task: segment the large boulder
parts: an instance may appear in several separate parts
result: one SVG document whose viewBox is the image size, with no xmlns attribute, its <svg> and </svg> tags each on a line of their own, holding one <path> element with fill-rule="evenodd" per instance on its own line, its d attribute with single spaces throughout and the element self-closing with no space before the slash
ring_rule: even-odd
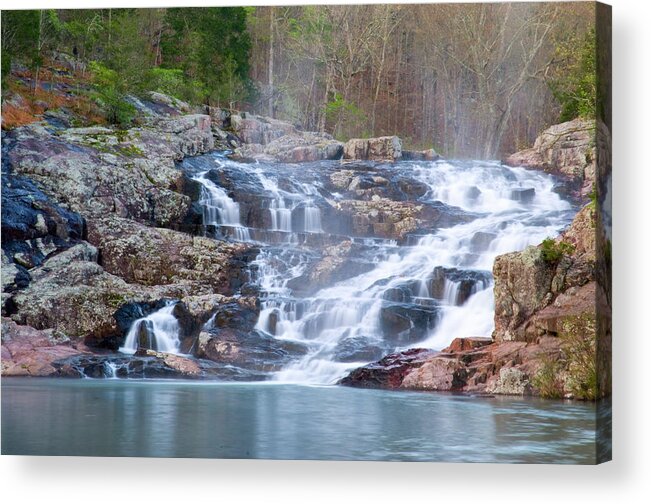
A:
<svg viewBox="0 0 651 504">
<path fill-rule="evenodd" d="M 131 283 L 146 285 L 169 285 L 178 283 L 187 285 L 195 295 L 216 293 L 231 294 L 247 281 L 246 266 L 255 254 L 255 250 L 246 244 L 225 242 L 203 237 L 197 237 L 169 229 L 148 227 L 131 220 L 114 217 L 88 220 L 88 241 L 100 249 L 100 262 L 106 271 Z"/>
<path fill-rule="evenodd" d="M 364 160 L 387 161 L 395 161 L 402 158 L 402 144 L 400 138 L 396 136 L 386 136 L 377 138 L 361 139 L 349 139 L 344 146 L 343 157 L 347 160 Z"/>
<path fill-rule="evenodd" d="M 2 376 L 51 376 L 57 374 L 57 368 L 52 364 L 56 361 L 85 353 L 73 347 L 69 339 L 64 333 L 51 329 L 39 330 L 29 326 L 17 324 L 8 318 L 2 317 L 2 333 L 1 362 Z"/>
<path fill-rule="evenodd" d="M 51 258 L 38 267 L 31 271 L 32 280 L 28 287 L 16 292 L 13 296 L 9 316 L 17 323 L 31 326 L 37 329 L 56 329 L 74 339 L 83 339 L 90 345 L 118 348 L 124 335 L 113 314 L 124 304 L 162 299 L 178 299 L 190 293 L 190 286 L 182 284 L 151 287 L 127 283 L 121 278 L 106 272 L 97 262 L 97 249 L 83 242 Z"/>
<path fill-rule="evenodd" d="M 373 264 L 360 256 L 364 247 L 349 240 L 334 245 L 324 248 L 321 259 L 311 264 L 303 274 L 288 281 L 287 286 L 297 293 L 304 295 L 309 295 L 325 287 L 346 279 L 362 274 L 373 269 Z"/>
<path fill-rule="evenodd" d="M 343 144 L 333 139 L 331 135 L 311 132 L 299 132 L 299 133 L 283 135 L 265 144 L 253 143 L 244 145 L 236 149 L 232 157 L 241 160 L 254 160 L 289 163 L 311 162 L 332 159 L 340 159 L 343 151 Z"/>
<path fill-rule="evenodd" d="M 113 213 L 119 216 L 167 227 L 179 226 L 190 210 L 191 202 L 189 197 L 181 193 L 185 182 L 183 173 L 176 169 L 175 163 L 185 156 L 203 153 L 213 148 L 214 144 L 209 116 L 199 114 L 157 119 L 141 127 L 124 131 L 101 127 L 72 128 L 55 133 L 38 124 L 16 129 L 12 134 L 15 140 L 7 155 L 15 172 L 26 176 L 35 181 L 44 192 L 86 217 L 104 216 Z"/>
<path fill-rule="evenodd" d="M 594 281 L 595 253 L 594 208 L 587 204 L 576 216 L 570 227 L 555 240 L 548 240 L 537 247 L 531 246 L 521 252 L 516 252 L 498 256 L 493 267 L 495 303 L 495 329 L 493 336 L 496 341 L 534 341 L 541 333 L 541 325 L 535 322 L 539 312 L 553 303 L 559 295 L 571 288 L 580 287 Z M 577 297 L 576 302 L 591 313 L 595 311 L 594 302 L 587 306 Z M 572 314 L 576 314 L 576 310 L 571 309 Z"/>
<path fill-rule="evenodd" d="M 573 190 L 577 191 L 584 200 L 592 191 L 595 177 L 596 140 L 595 122 L 591 120 L 575 119 L 575 120 L 551 126 L 537 137 L 533 147 L 510 155 L 503 161 L 510 166 L 524 166 L 530 168 L 539 169 L 562 176 L 569 181 Z"/>
</svg>

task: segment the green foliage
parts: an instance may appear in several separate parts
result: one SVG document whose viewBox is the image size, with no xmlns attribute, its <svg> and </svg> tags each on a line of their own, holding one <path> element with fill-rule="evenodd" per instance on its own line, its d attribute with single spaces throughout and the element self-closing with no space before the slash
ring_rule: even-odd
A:
<svg viewBox="0 0 651 504">
<path fill-rule="evenodd" d="M 589 314 L 565 317 L 561 325 L 561 329 L 558 335 L 560 342 L 560 355 L 543 355 L 540 359 L 540 367 L 531 382 L 543 398 L 561 398 L 567 393 L 577 399 L 588 400 L 595 400 L 598 396 L 598 382 L 596 354 L 596 324 L 594 316 Z"/>
<path fill-rule="evenodd" d="M 561 347 L 567 363 L 567 371 L 566 388 L 576 399 L 595 400 L 598 396 L 598 380 L 596 358 L 596 324 L 594 316 L 588 315 L 583 315 L 566 318 L 559 336 L 562 342 Z"/>
<path fill-rule="evenodd" d="M 574 36 L 556 48 L 556 59 L 566 63 L 560 72 L 548 82 L 553 93 L 561 106 L 560 121 L 568 121 L 578 117 L 589 118 L 594 118 L 596 111 L 596 37 L 594 28 L 584 35 L 583 41 Z"/>
<path fill-rule="evenodd" d="M 146 80 L 149 90 L 160 92 L 178 99 L 195 103 L 201 101 L 206 94 L 205 86 L 201 81 L 193 79 L 187 78 L 181 69 L 156 67 L 149 70 Z"/>
<path fill-rule="evenodd" d="M 550 263 L 556 263 L 565 255 L 570 255 L 574 252 L 575 248 L 572 244 L 563 241 L 557 242 L 551 238 L 547 238 L 541 243 L 542 256 L 543 260 Z"/>
<path fill-rule="evenodd" d="M 247 10 L 241 7 L 227 8 L 171 8 L 166 11 L 165 20 L 170 29 L 164 33 L 161 42 L 164 68 L 181 68 L 186 79 L 195 82 L 194 88 L 203 91 L 203 100 L 208 102 L 237 101 L 245 97 L 252 87 L 248 79 L 249 65 L 249 54 L 251 45 L 246 26 Z"/>
<path fill-rule="evenodd" d="M 548 355 L 544 355 L 540 358 L 541 362 L 539 369 L 532 379 L 532 384 L 538 391 L 541 397 L 552 399 L 558 399 L 563 397 L 564 391 L 563 381 L 560 375 L 562 370 L 562 366 L 559 360 Z"/>
<path fill-rule="evenodd" d="M 335 127 L 334 136 L 346 140 L 349 136 L 347 126 L 351 125 L 357 129 L 360 124 L 365 122 L 366 118 L 364 112 L 353 103 L 346 101 L 340 93 L 335 93 L 333 98 L 327 103 L 325 111 L 327 123 L 335 123 Z"/>
<path fill-rule="evenodd" d="M 127 84 L 120 74 L 114 70 L 108 68 L 101 63 L 97 62 L 91 62 L 90 68 L 94 75 L 93 79 L 94 89 L 94 97 L 101 109 L 106 119 L 109 123 L 121 126 L 126 126 L 130 125 L 135 115 L 136 109 L 126 100 L 127 88 Z"/>
<path fill-rule="evenodd" d="M 4 10 L 1 13 L 2 43 L 2 86 L 4 91 L 6 87 L 6 79 L 10 72 L 12 60 L 30 64 L 32 60 L 37 54 L 37 49 L 39 18 L 39 11 L 33 10 L 14 10 L 10 11 Z"/>
</svg>

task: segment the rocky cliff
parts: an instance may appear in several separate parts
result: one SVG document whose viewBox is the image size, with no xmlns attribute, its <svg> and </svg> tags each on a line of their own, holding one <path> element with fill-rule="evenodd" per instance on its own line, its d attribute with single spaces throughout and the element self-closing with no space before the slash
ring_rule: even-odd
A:
<svg viewBox="0 0 651 504">
<path fill-rule="evenodd" d="M 63 373 L 54 363 L 62 359 L 116 349 L 124 340 L 125 328 L 118 312 L 127 305 L 154 305 L 164 299 L 176 299 L 189 308 L 186 325 L 195 325 L 195 340 L 203 322 L 224 303 L 229 303 L 247 280 L 247 265 L 256 255 L 255 247 L 195 236 L 202 219 L 191 204 L 197 197 L 197 185 L 174 166 L 185 157 L 205 153 L 224 140 L 215 130 L 210 115 L 191 113 L 188 106 L 154 92 L 150 100 L 137 100 L 140 112 L 138 126 L 127 130 L 103 127 L 73 128 L 67 123 L 48 116 L 45 120 L 2 133 L 3 154 L 2 175 L 2 336 L 3 374 L 49 375 Z M 161 364 L 156 356 L 143 356 L 144 362 Z M 242 303 L 255 312 L 255 303 Z M 203 308 L 196 309 L 198 297 Z"/>
<path fill-rule="evenodd" d="M 556 175 L 566 182 L 568 192 L 584 200 L 592 193 L 595 176 L 596 150 L 596 133 L 594 120 L 575 119 L 571 121 L 551 126 L 540 134 L 531 148 L 514 153 L 505 159 L 504 163 L 510 166 L 522 166 L 533 169 L 539 169 Z"/>
</svg>

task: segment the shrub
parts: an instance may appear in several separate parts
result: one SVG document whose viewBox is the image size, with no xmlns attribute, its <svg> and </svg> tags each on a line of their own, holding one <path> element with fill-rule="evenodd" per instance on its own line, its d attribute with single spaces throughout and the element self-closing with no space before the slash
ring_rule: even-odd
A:
<svg viewBox="0 0 651 504">
<path fill-rule="evenodd" d="M 596 324 L 595 317 L 589 313 L 578 316 L 568 317 L 564 320 L 560 334 L 562 351 L 567 362 L 567 370 L 566 389 L 577 399 L 595 400 L 598 396 L 598 381 L 596 357 Z"/>
<path fill-rule="evenodd" d="M 562 364 L 558 359 L 548 355 L 545 355 L 540 358 L 541 363 L 540 367 L 532 379 L 533 386 L 538 390 L 541 397 L 546 398 L 555 399 L 562 398 L 564 394 L 564 390 L 563 379 L 561 378 Z"/>
<path fill-rule="evenodd" d="M 91 62 L 90 68 L 94 75 L 93 79 L 94 89 L 94 98 L 102 110 L 106 118 L 109 123 L 121 126 L 126 126 L 130 125 L 135 115 L 136 108 L 126 100 L 126 84 L 118 73 L 114 70 L 107 68 L 103 64 L 96 62 Z"/>
<path fill-rule="evenodd" d="M 564 255 L 570 255 L 574 252 L 575 248 L 571 243 L 561 241 L 557 243 L 553 238 L 548 238 L 542 241 L 541 247 L 543 260 L 547 262 L 554 263 L 558 262 Z"/>
</svg>

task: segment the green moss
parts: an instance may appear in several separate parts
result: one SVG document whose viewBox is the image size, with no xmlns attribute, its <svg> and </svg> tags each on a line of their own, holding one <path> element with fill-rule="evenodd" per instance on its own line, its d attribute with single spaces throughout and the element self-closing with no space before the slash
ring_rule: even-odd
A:
<svg viewBox="0 0 651 504">
<path fill-rule="evenodd" d="M 133 144 L 127 144 L 125 145 L 121 145 L 117 147 L 119 153 L 126 157 L 144 157 L 144 153 L 141 148 Z"/>
<path fill-rule="evenodd" d="M 111 292 L 107 294 L 106 299 L 107 303 L 111 306 L 115 308 L 118 308 L 125 303 L 126 303 L 126 300 L 122 294 Z"/>
<path fill-rule="evenodd" d="M 543 241 L 541 245 L 542 257 L 544 261 L 551 263 L 557 263 L 565 255 L 571 255 L 575 249 L 574 245 L 562 241 L 557 243 L 553 238 L 548 238 Z"/>
</svg>

